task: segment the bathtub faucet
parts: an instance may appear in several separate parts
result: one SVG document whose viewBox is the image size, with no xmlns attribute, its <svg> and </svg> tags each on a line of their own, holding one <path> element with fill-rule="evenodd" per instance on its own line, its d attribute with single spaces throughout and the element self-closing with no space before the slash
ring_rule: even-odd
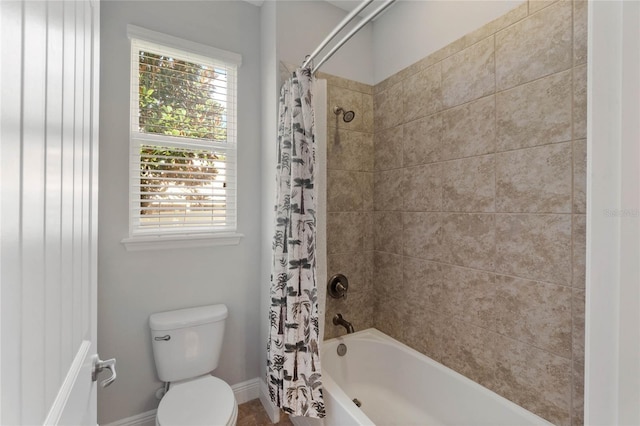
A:
<svg viewBox="0 0 640 426">
<path fill-rule="evenodd" d="M 352 324 L 344 319 L 340 313 L 337 313 L 333 318 L 333 324 L 337 326 L 340 325 L 344 326 L 346 329 L 348 334 L 354 333 L 354 329 Z"/>
</svg>

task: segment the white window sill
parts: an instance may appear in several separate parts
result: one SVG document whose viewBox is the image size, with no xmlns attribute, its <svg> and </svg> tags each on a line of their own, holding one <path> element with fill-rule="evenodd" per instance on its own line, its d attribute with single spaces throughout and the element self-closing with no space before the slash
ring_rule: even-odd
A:
<svg viewBox="0 0 640 426">
<path fill-rule="evenodd" d="M 219 246 L 238 245 L 244 235 L 236 233 L 221 233 L 217 234 L 196 234 L 188 235 L 138 236 L 125 238 L 120 242 L 125 245 L 127 251 L 135 251 L 156 250 L 182 248 L 209 247 Z"/>
</svg>

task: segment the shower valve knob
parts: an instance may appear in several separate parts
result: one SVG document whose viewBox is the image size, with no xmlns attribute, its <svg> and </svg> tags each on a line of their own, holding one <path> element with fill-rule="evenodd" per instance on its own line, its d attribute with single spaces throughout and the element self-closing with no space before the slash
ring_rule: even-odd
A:
<svg viewBox="0 0 640 426">
<path fill-rule="evenodd" d="M 336 274 L 330 278 L 327 285 L 327 289 L 328 293 L 331 297 L 336 299 L 346 297 L 349 284 L 346 276 L 342 274 Z"/>
</svg>

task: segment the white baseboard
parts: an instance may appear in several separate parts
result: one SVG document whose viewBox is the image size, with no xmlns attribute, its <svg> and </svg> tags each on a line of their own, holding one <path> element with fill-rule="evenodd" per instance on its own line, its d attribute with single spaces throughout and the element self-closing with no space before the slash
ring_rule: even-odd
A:
<svg viewBox="0 0 640 426">
<path fill-rule="evenodd" d="M 262 404 L 271 422 L 275 424 L 279 422 L 280 418 L 280 412 L 279 408 L 274 405 L 271 401 L 268 390 L 268 386 L 264 380 L 259 380 L 260 383 L 259 388 L 259 397 Z"/>
<path fill-rule="evenodd" d="M 234 393 L 235 398 L 238 404 L 241 404 L 258 398 L 260 393 L 260 384 L 261 380 L 259 378 L 255 378 L 231 386 Z"/>
<path fill-rule="evenodd" d="M 122 419 L 108 424 L 103 426 L 155 426 L 156 412 L 158 411 L 154 409 L 140 414 Z"/>
<path fill-rule="evenodd" d="M 261 383 L 265 383 L 257 377 L 231 386 L 237 403 L 240 404 L 256 399 L 257 399 L 259 396 L 264 406 L 264 401 L 261 395 Z M 155 426 L 156 409 L 122 419 L 103 426 Z M 267 396 L 267 402 L 269 399 L 268 394 Z M 267 413 L 271 416 L 267 409 Z"/>
</svg>

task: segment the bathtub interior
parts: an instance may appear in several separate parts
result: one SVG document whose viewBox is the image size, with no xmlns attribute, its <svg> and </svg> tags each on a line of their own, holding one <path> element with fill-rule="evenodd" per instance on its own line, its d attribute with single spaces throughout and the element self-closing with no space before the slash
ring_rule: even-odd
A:
<svg viewBox="0 0 640 426">
<path fill-rule="evenodd" d="M 323 343 L 322 358 L 326 394 L 330 394 L 331 403 L 327 403 L 327 411 L 336 410 L 344 416 L 351 416 L 352 421 L 325 422 L 326 425 L 339 424 L 415 425 L 422 424 L 438 425 L 455 424 L 496 425 L 538 425 L 550 423 L 452 370 L 382 333 L 375 329 L 369 329 L 354 334 L 329 340 Z M 344 357 L 337 356 L 337 346 L 341 343 L 347 344 L 347 353 Z M 353 412 L 365 414 L 356 423 Z M 360 409 L 351 401 L 356 397 L 362 404 Z"/>
</svg>

